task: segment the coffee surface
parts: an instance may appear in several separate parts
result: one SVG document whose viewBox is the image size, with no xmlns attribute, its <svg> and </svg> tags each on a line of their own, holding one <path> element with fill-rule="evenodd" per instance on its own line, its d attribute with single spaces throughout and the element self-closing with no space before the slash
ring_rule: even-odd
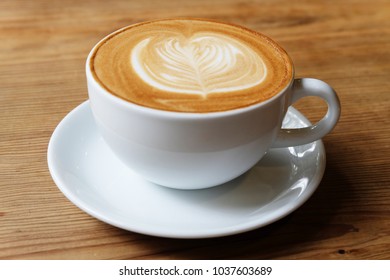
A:
<svg viewBox="0 0 390 280">
<path fill-rule="evenodd" d="M 248 106 L 267 100 L 285 88 L 292 79 L 292 64 L 286 52 L 266 36 L 238 26 L 210 21 L 194 19 L 170 19 L 137 24 L 122 29 L 104 39 L 95 49 L 90 61 L 90 66 L 95 79 L 109 92 L 125 100 L 143 106 L 162 110 L 184 112 L 213 112 L 230 110 Z"/>
</svg>

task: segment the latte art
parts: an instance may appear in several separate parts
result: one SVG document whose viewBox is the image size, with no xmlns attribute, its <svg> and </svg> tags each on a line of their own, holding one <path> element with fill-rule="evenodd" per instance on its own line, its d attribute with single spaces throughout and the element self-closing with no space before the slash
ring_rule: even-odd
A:
<svg viewBox="0 0 390 280">
<path fill-rule="evenodd" d="M 285 51 L 268 37 L 259 33 L 234 25 L 199 19 L 167 19 L 136 24 L 117 31 L 100 42 L 91 54 L 89 64 L 94 80 L 110 94 L 137 105 L 154 109 L 178 112 L 206 113 L 238 109 L 260 103 L 270 99 L 290 85 L 293 77 L 292 63 Z"/>
<path fill-rule="evenodd" d="M 266 76 L 266 69 L 263 61 L 259 55 L 247 46 L 232 38 L 216 33 L 199 33 L 187 38 L 181 35 L 170 37 L 158 36 L 146 39 L 138 43 L 131 52 L 131 63 L 137 74 L 147 83 L 161 90 L 185 94 L 199 94 L 205 97 L 210 93 L 227 93 L 252 87 L 261 83 Z"/>
</svg>

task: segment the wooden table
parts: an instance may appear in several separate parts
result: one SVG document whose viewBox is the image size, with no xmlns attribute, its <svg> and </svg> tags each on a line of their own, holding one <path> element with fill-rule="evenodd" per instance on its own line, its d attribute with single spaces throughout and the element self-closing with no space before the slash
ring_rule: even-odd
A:
<svg viewBox="0 0 390 280">
<path fill-rule="evenodd" d="M 390 259 L 390 2 L 385 0 L 313 1 L 261 0 L 153 1 L 77 1 L 72 0 L 50 1 L 27 1 L 1 0 L 0 5 L 0 239 L 0 258 L 5 259 L 333 259 Z M 247 26 L 271 36 L 287 50 L 295 63 L 297 77 L 314 77 L 325 80 L 335 88 L 341 100 L 343 110 L 341 119 L 334 131 L 323 139 L 327 153 L 327 169 L 317 192 L 298 210 L 272 225 L 246 233 L 222 238 L 195 240 L 179 240 L 146 236 L 119 229 L 94 219 L 67 200 L 54 183 L 49 173 L 46 158 L 48 141 L 55 127 L 68 112 L 87 99 L 84 65 L 88 52 L 99 39 L 116 29 L 140 21 L 171 16 L 191 16 L 217 19 Z M 313 121 L 318 120 L 325 111 L 325 105 L 313 97 L 295 105 Z"/>
</svg>

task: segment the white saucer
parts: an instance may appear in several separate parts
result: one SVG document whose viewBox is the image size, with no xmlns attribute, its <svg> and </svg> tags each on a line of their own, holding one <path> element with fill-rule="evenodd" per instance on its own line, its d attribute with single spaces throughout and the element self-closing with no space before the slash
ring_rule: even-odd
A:
<svg viewBox="0 0 390 280">
<path fill-rule="evenodd" d="M 62 120 L 52 135 L 48 149 L 48 163 L 50 172 L 56 184 L 68 199 L 80 208 L 94 217 L 109 224 L 131 231 L 150 235 L 175 238 L 201 238 L 222 236 L 240 233 L 267 225 L 289 214 L 303 204 L 313 193 L 319 184 L 325 170 L 325 151 L 321 140 L 302 146 L 271 150 L 257 165 L 244 175 L 226 184 L 208 189 L 187 191 L 183 190 L 176 190 L 155 185 L 144 180 L 121 163 L 110 151 L 96 129 L 88 101 L 86 101 L 71 112 Z M 295 108 L 290 108 L 284 122 L 284 127 L 300 127 L 310 124 Z"/>
</svg>

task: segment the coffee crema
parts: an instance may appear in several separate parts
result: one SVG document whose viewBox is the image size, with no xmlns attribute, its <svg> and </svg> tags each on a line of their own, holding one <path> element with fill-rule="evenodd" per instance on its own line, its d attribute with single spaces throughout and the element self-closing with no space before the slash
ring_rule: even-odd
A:
<svg viewBox="0 0 390 280">
<path fill-rule="evenodd" d="M 267 100 L 288 86 L 292 78 L 292 63 L 285 51 L 269 38 L 261 34 L 239 26 L 200 19 L 167 19 L 136 24 L 122 29 L 105 38 L 95 49 L 90 60 L 90 67 L 95 79 L 109 92 L 127 101 L 146 107 L 162 110 L 180 112 L 214 112 L 230 110 L 245 107 Z"/>
</svg>

